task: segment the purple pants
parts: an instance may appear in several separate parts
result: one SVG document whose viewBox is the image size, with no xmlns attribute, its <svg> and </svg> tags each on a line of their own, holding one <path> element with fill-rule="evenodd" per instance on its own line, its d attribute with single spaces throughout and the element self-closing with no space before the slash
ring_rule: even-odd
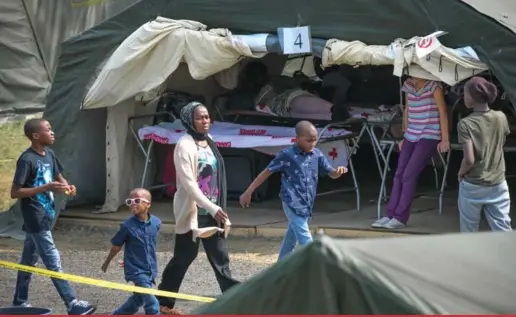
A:
<svg viewBox="0 0 516 317">
<path fill-rule="evenodd" d="M 416 142 L 410 142 L 405 139 L 401 150 L 390 196 L 387 208 L 387 216 L 390 218 L 395 218 L 406 225 L 410 215 L 410 208 L 416 191 L 417 183 L 420 174 L 426 166 L 431 158 L 437 150 L 438 140 L 422 139 Z"/>
</svg>

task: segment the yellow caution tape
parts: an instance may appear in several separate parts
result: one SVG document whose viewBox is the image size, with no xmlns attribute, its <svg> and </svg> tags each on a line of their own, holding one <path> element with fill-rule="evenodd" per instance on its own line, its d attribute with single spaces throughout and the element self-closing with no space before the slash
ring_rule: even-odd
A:
<svg viewBox="0 0 516 317">
<path fill-rule="evenodd" d="M 72 282 L 96 286 L 105 288 L 121 290 L 123 291 L 140 293 L 154 295 L 163 297 L 174 298 L 207 303 L 214 302 L 216 298 L 214 298 L 183 294 L 158 290 L 150 288 L 139 287 L 131 285 L 101 280 L 65 273 L 52 271 L 45 269 L 4 261 L 0 261 L 0 266 L 11 269 L 59 279 L 66 280 Z"/>
</svg>

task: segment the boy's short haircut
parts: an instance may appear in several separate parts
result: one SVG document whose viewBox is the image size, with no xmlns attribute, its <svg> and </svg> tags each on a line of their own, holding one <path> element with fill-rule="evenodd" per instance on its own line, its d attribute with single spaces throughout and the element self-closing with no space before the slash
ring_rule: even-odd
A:
<svg viewBox="0 0 516 317">
<path fill-rule="evenodd" d="M 306 120 L 301 120 L 303 121 L 300 121 L 296 124 L 295 129 L 296 136 L 305 136 L 307 133 L 309 131 L 313 129 L 313 130 L 317 131 L 316 127 L 310 122 Z"/>
<path fill-rule="evenodd" d="M 146 197 L 142 197 L 147 199 L 152 202 L 152 195 L 149 190 L 148 190 L 144 188 L 136 188 L 132 190 L 131 190 L 130 194 L 137 192 L 143 193 Z"/>
<path fill-rule="evenodd" d="M 25 136 L 31 140 L 32 140 L 32 135 L 35 133 L 39 133 L 41 128 L 41 124 L 46 121 L 46 120 L 39 118 L 34 118 L 26 121 L 24 125 L 24 132 Z"/>
</svg>

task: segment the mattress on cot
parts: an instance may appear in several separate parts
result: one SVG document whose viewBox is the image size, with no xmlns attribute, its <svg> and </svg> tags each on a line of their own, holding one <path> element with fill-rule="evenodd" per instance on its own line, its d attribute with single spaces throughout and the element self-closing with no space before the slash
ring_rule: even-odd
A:
<svg viewBox="0 0 516 317">
<path fill-rule="evenodd" d="M 215 121 L 212 125 L 209 132 L 212 138 L 220 148 L 247 148 L 271 155 L 275 155 L 282 149 L 289 146 L 295 142 L 295 128 L 291 127 L 276 126 L 245 125 L 226 122 L 221 122 Z M 318 147 L 334 166 L 347 166 L 347 157 L 346 145 L 341 139 L 345 137 L 354 135 L 351 131 L 344 129 L 328 129 L 322 136 L 322 140 L 328 140 L 328 142 L 321 142 Z M 164 144 L 176 144 L 181 137 L 185 134 L 185 129 L 179 120 L 177 120 L 171 123 L 165 122 L 155 126 L 147 126 L 139 129 L 138 136 L 140 140 L 151 140 L 157 143 Z M 322 128 L 318 128 L 319 134 Z"/>
</svg>

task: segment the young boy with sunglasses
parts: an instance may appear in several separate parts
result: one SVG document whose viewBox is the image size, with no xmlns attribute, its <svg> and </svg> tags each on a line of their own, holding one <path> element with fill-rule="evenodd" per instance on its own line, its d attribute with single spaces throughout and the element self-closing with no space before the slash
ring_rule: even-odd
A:
<svg viewBox="0 0 516 317">
<path fill-rule="evenodd" d="M 124 245 L 124 273 L 126 281 L 134 283 L 135 286 L 148 288 L 152 288 L 157 275 L 157 266 L 156 249 L 157 237 L 161 223 L 161 219 L 149 214 L 149 210 L 152 198 L 148 190 L 142 188 L 138 188 L 131 191 L 126 204 L 134 215 L 122 223 L 119 230 L 111 240 L 112 247 L 101 269 L 106 272 L 110 262 L 121 249 Z M 124 304 L 113 312 L 114 315 L 132 315 L 137 313 L 140 307 L 144 308 L 145 314 L 150 315 L 155 315 L 159 314 L 159 303 L 157 299 L 154 295 L 134 293 L 126 300 Z"/>
</svg>

